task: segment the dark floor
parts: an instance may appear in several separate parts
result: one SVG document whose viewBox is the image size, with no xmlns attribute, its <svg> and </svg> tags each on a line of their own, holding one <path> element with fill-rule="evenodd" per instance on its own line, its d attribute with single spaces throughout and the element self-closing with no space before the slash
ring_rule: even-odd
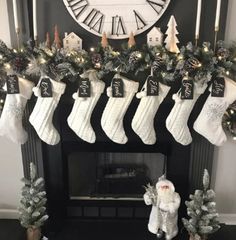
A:
<svg viewBox="0 0 236 240">
<path fill-rule="evenodd" d="M 94 222 L 71 220 L 72 221 L 67 221 L 63 228 L 55 234 L 50 236 L 48 240 L 95 240 L 93 239 L 100 240 L 152 240 L 156 239 L 155 235 L 150 234 L 147 230 L 145 225 L 143 221 L 136 221 L 131 223 L 130 221 L 103 222 L 99 221 Z M 0 220 L 0 240 L 25 240 L 25 233 L 23 227 L 22 229 L 17 220 Z M 208 239 L 213 240 L 236 240 L 236 226 L 224 226 L 215 234 Z M 186 240 L 189 238 L 183 233 L 174 239 L 179 240 Z"/>
</svg>

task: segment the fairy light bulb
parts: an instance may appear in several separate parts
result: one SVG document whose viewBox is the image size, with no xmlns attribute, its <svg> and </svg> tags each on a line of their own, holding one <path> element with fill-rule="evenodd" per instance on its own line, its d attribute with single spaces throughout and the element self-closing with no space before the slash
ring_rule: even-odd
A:
<svg viewBox="0 0 236 240">
<path fill-rule="evenodd" d="M 43 58 L 41 58 L 40 61 L 41 64 L 45 64 L 46 62 L 47 61 Z"/>
<path fill-rule="evenodd" d="M 236 136 L 235 137 L 234 135 L 233 140 L 236 141 Z"/>
<path fill-rule="evenodd" d="M 6 69 L 10 69 L 11 67 L 12 66 L 8 63 L 4 64 L 4 66 Z"/>
<path fill-rule="evenodd" d="M 226 71 L 226 75 L 229 75 L 231 73 L 228 71 Z"/>
<path fill-rule="evenodd" d="M 94 52 L 95 50 L 94 46 L 93 48 L 92 46 L 90 49 L 91 52 Z"/>
<path fill-rule="evenodd" d="M 137 55 L 138 58 L 141 58 L 142 56 L 141 52 L 140 54 L 139 52 Z"/>
<path fill-rule="evenodd" d="M 101 64 L 100 63 L 96 63 L 95 66 L 97 68 L 101 68 Z"/>
<path fill-rule="evenodd" d="M 208 47 L 204 47 L 204 52 L 208 52 L 208 50 L 209 52 Z"/>
<path fill-rule="evenodd" d="M 0 56 L 0 60 L 3 59 L 3 55 L 1 53 Z"/>
</svg>

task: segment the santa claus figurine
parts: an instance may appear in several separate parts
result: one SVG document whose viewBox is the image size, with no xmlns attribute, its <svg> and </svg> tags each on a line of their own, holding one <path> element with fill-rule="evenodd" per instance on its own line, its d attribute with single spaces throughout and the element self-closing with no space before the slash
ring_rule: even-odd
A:
<svg viewBox="0 0 236 240">
<path fill-rule="evenodd" d="M 148 228 L 150 232 L 157 235 L 157 238 L 161 238 L 164 231 L 165 235 L 165 239 L 168 240 L 173 239 L 178 233 L 178 224 L 177 226 L 178 218 L 178 209 L 180 205 L 181 200 L 179 194 L 175 190 L 173 183 L 168 180 L 161 178 L 159 180 L 156 185 L 156 188 L 150 186 L 150 185 L 146 188 L 146 192 L 144 195 L 144 200 L 147 205 L 152 205 L 152 208 L 148 224 Z"/>
</svg>

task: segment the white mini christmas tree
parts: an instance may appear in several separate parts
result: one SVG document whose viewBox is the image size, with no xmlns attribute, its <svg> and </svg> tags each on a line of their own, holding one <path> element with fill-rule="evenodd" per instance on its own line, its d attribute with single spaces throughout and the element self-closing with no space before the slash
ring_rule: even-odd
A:
<svg viewBox="0 0 236 240">
<path fill-rule="evenodd" d="M 186 201 L 185 203 L 187 207 L 187 214 L 191 219 L 182 219 L 184 226 L 190 235 L 190 239 L 197 239 L 206 240 L 209 235 L 219 230 L 220 226 L 218 220 L 218 214 L 216 209 L 215 194 L 213 190 L 209 188 L 210 183 L 209 174 L 205 168 L 203 178 L 203 190 L 196 190 L 194 194 L 190 196 L 190 201 Z"/>
<path fill-rule="evenodd" d="M 29 229 L 32 228 L 40 228 L 48 218 L 48 216 L 46 213 L 46 201 L 47 203 L 46 193 L 44 190 L 44 179 L 42 178 L 37 178 L 36 175 L 36 166 L 32 163 L 30 163 L 30 177 L 29 179 L 23 178 L 22 181 L 24 185 L 22 189 L 22 194 L 20 202 L 19 213 L 20 216 L 19 219 L 22 226 Z"/>
<path fill-rule="evenodd" d="M 178 38 L 175 36 L 179 34 L 178 30 L 176 29 L 177 25 L 176 21 L 173 15 L 172 15 L 168 23 L 168 28 L 166 32 L 167 37 L 166 38 L 164 42 L 167 44 L 165 45 L 167 50 L 173 53 L 179 53 L 180 51 L 177 45 L 179 42 Z"/>
</svg>

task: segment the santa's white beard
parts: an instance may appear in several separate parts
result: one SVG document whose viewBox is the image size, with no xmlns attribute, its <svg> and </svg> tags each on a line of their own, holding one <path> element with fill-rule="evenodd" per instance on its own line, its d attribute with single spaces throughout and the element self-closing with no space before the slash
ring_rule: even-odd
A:
<svg viewBox="0 0 236 240">
<path fill-rule="evenodd" d="M 160 187 L 157 191 L 159 200 L 161 201 L 159 202 L 168 203 L 173 202 L 173 199 L 174 195 L 172 190 L 170 189 L 161 189 Z"/>
</svg>

